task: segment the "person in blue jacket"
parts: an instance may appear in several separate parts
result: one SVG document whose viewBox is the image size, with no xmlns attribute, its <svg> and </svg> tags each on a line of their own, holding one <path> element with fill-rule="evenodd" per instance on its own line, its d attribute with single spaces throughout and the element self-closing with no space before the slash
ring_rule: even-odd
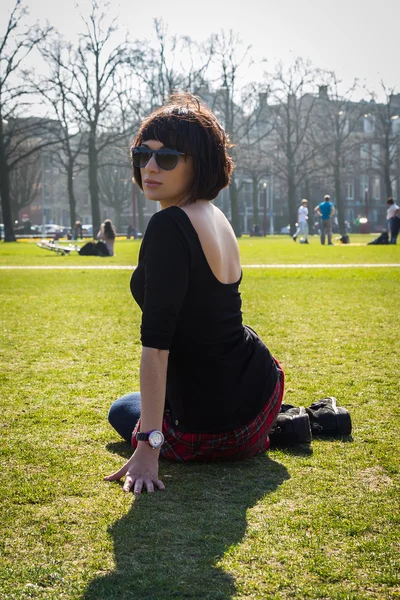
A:
<svg viewBox="0 0 400 600">
<path fill-rule="evenodd" d="M 328 245 L 333 245 L 332 240 L 332 218 L 335 211 L 334 205 L 330 202 L 330 195 L 324 195 L 324 201 L 317 205 L 314 210 L 320 217 L 321 223 L 320 236 L 321 244 L 324 246 L 326 235 L 328 239 Z"/>
</svg>

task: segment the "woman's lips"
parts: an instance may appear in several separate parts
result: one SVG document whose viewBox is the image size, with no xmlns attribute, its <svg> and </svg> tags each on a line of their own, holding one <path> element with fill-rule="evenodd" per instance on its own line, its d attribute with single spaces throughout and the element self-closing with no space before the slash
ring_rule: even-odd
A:
<svg viewBox="0 0 400 600">
<path fill-rule="evenodd" d="M 162 183 L 152 180 L 145 180 L 144 183 L 145 186 L 150 188 L 154 188 L 160 186 L 161 184 Z"/>
</svg>

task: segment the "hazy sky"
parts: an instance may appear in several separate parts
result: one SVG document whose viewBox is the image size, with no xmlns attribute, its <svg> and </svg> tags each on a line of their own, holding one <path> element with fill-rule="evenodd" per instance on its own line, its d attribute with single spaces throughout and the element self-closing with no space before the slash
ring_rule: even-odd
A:
<svg viewBox="0 0 400 600">
<path fill-rule="evenodd" d="M 186 34 L 199 41 L 204 40 L 212 33 L 232 29 L 240 35 L 244 43 L 252 45 L 252 54 L 255 59 L 266 58 L 271 68 L 280 60 L 287 64 L 298 56 L 309 58 L 316 67 L 331 69 L 349 85 L 355 77 L 369 89 L 379 90 L 379 83 L 382 78 L 388 86 L 396 86 L 400 92 L 400 0 L 363 0 L 274 0 L 202 0 L 198 2 L 185 2 L 181 0 L 110 0 L 109 12 L 117 17 L 122 29 L 128 28 L 133 38 L 151 38 L 153 30 L 153 18 L 160 17 L 168 25 L 168 32 Z M 42 22 L 46 19 L 68 38 L 72 38 L 81 27 L 76 0 L 24 0 L 30 11 L 29 20 Z M 10 9 L 14 4 L 14 0 L 2 0 L 0 15 L 0 37 L 3 31 Z M 80 0 L 81 13 L 88 5 L 90 0 Z"/>
</svg>

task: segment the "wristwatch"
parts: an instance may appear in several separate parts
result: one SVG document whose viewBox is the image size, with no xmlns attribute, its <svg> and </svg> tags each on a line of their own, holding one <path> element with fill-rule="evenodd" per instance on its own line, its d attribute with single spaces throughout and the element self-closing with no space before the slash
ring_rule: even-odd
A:
<svg viewBox="0 0 400 600">
<path fill-rule="evenodd" d="M 136 435 L 136 442 L 144 441 L 150 445 L 154 449 L 158 449 L 163 445 L 164 441 L 164 436 L 162 432 L 158 430 L 153 430 L 148 432 L 138 432 Z"/>
</svg>

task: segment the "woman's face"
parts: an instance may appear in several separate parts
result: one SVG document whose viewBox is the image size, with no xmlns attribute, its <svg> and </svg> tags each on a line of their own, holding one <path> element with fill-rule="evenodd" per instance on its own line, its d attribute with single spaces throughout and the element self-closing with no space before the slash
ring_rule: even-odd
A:
<svg viewBox="0 0 400 600">
<path fill-rule="evenodd" d="M 192 157 L 179 156 L 177 166 L 171 170 L 163 170 L 157 165 L 154 154 L 144 168 L 141 168 L 141 174 L 143 190 L 145 197 L 149 200 L 159 201 L 163 209 L 175 205 L 181 204 L 184 200 L 192 183 L 194 174 L 193 169 Z M 140 145 L 145 146 L 151 150 L 158 150 L 164 147 L 162 143 L 156 140 L 146 140 Z"/>
</svg>

